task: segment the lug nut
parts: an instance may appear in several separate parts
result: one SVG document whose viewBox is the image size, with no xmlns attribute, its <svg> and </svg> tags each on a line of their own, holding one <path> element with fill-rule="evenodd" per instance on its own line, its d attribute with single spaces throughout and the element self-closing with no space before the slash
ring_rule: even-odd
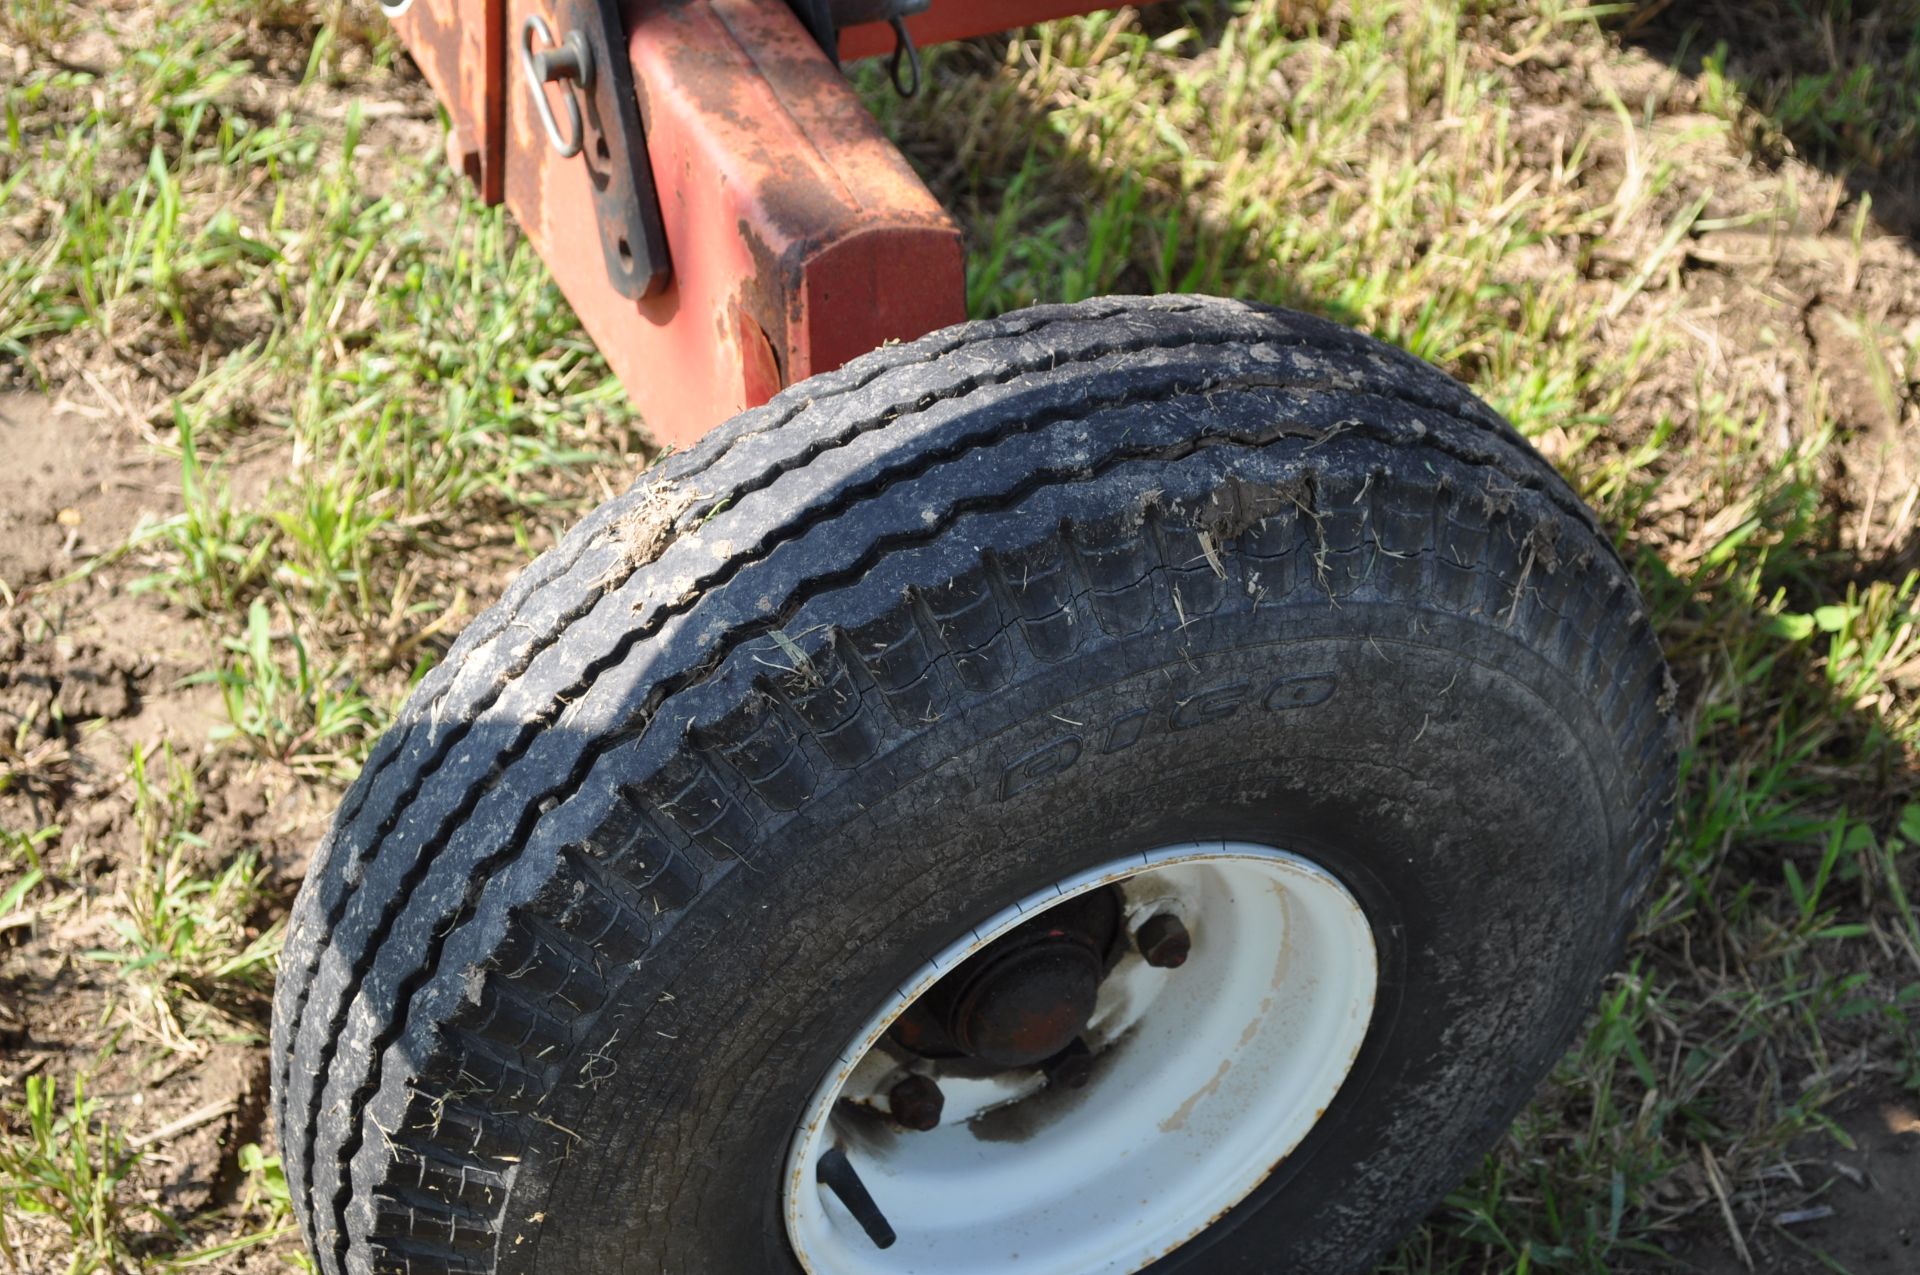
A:
<svg viewBox="0 0 1920 1275">
<path fill-rule="evenodd" d="M 1177 916 L 1170 912 L 1157 914 L 1141 925 L 1134 935 L 1136 945 L 1148 964 L 1154 967 L 1168 969 L 1177 968 L 1184 964 L 1191 952 L 1191 937 L 1185 926 Z"/>
<path fill-rule="evenodd" d="M 889 1107 L 893 1120 L 903 1128 L 913 1131 L 929 1131 L 939 1126 L 944 1106 L 944 1096 L 937 1083 L 928 1076 L 913 1074 L 898 1082 L 889 1092 Z"/>
<path fill-rule="evenodd" d="M 1076 1037 L 1066 1048 L 1041 1065 L 1051 1087 L 1082 1089 L 1091 1077 L 1093 1064 L 1093 1055 L 1083 1038 Z"/>
</svg>

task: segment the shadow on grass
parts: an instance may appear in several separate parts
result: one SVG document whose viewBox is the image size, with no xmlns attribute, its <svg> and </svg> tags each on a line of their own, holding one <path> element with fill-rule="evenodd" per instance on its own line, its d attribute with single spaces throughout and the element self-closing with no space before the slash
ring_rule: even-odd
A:
<svg viewBox="0 0 1920 1275">
<path fill-rule="evenodd" d="M 1101 295 L 1191 292 L 1255 300 L 1315 313 L 1357 327 L 1360 315 L 1335 297 L 1298 285 L 1286 272 L 1260 266 L 1256 219 L 1230 222 L 1145 174 L 1106 162 L 1053 127 L 1046 104 L 1008 88 L 1000 73 L 1020 32 L 929 50 L 929 83 L 920 100 L 889 109 L 890 88 L 872 66 L 859 69 L 869 101 L 888 120 L 894 140 L 968 232 L 968 309 L 976 319 L 1038 303 L 1075 301 Z M 1134 16 L 1136 30 L 1157 41 L 1171 41 L 1189 58 L 1215 49 L 1230 35 L 1234 6 L 1200 0 L 1196 3 L 1150 5 Z"/>
<path fill-rule="evenodd" d="M 1619 36 L 1693 77 L 1725 78 L 1753 110 L 1748 141 L 1763 156 L 1791 152 L 1843 179 L 1854 194 L 1871 196 L 1873 214 L 1888 231 L 1920 238 L 1920 1 L 1902 0 L 1643 0 L 1637 13 L 1616 21 Z"/>
</svg>

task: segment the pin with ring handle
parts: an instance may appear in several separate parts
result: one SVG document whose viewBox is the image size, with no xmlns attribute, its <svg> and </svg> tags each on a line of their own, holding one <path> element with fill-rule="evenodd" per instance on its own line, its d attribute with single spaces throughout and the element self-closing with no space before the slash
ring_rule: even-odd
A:
<svg viewBox="0 0 1920 1275">
<path fill-rule="evenodd" d="M 580 107 L 575 95 L 569 91 L 564 95 L 569 126 L 567 134 L 561 132 L 545 89 L 545 84 L 570 80 L 577 83 L 582 92 L 591 92 L 594 80 L 594 64 L 592 50 L 584 35 L 577 31 L 570 32 L 564 41 L 556 43 L 550 28 L 542 16 L 533 13 L 522 26 L 520 45 L 521 63 L 540 118 L 552 144 L 561 157 L 570 158 L 581 153 L 584 133 Z M 546 47 L 536 52 L 533 45 L 536 35 Z"/>
</svg>

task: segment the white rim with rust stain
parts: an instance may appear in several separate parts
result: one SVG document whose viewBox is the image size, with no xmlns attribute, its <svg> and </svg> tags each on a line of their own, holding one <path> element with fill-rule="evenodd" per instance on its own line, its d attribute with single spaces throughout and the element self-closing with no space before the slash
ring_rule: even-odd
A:
<svg viewBox="0 0 1920 1275">
<path fill-rule="evenodd" d="M 1330 1104 L 1359 1054 L 1373 1011 L 1379 970 L 1372 930 L 1359 904 L 1335 878 L 1306 859 L 1270 847 L 1218 841 L 1179 845 L 1129 857 L 1058 883 L 991 918 L 929 963 L 873 1016 L 820 1087 L 797 1130 L 786 1165 L 784 1209 L 788 1238 L 802 1266 L 814 1275 L 1077 1275 L 1138 1271 L 1185 1242 L 1254 1190 L 1301 1141 Z M 882 1036 L 897 1016 L 960 961 L 1037 911 L 1107 883 L 1120 886 L 1129 932 L 1155 913 L 1173 909 L 1192 933 L 1191 955 L 1178 969 L 1154 969 L 1130 948 L 1108 976 L 1086 1038 L 1098 1055 L 1085 1088 L 1051 1093 L 1035 1071 L 987 1078 L 938 1075 L 946 1103 L 940 1127 L 924 1132 L 899 1131 L 884 1118 L 884 1095 L 912 1061 Z M 847 1156 L 898 1239 L 882 1250 L 815 1176 L 820 1157 L 836 1145 Z"/>
</svg>

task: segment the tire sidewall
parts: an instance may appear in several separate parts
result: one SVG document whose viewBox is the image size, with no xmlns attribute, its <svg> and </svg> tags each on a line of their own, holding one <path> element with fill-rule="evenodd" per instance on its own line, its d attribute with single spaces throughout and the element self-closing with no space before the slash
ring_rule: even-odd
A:
<svg viewBox="0 0 1920 1275">
<path fill-rule="evenodd" d="M 1247 1199 L 1154 1270 L 1348 1270 L 1377 1252 L 1498 1135 L 1580 1019 L 1619 929 L 1623 784 L 1590 701 L 1519 632 L 1399 604 L 1329 606 L 1323 599 L 1289 607 L 1233 606 L 1182 627 L 1124 638 L 1106 636 L 937 722 L 906 730 L 868 765 L 840 773 L 784 824 L 770 828 L 648 952 L 621 1000 L 572 1051 L 584 1080 L 555 1089 L 547 1118 L 559 1130 L 518 1167 L 498 1257 L 502 1271 L 795 1271 L 781 1211 L 781 1182 L 794 1125 L 816 1087 L 876 1004 L 966 928 L 1034 889 L 1132 851 L 1223 837 L 1291 850 L 1335 874 L 1362 904 L 1374 929 L 1382 973 L 1376 1014 L 1353 1072 L 1316 1128 Z"/>
</svg>

